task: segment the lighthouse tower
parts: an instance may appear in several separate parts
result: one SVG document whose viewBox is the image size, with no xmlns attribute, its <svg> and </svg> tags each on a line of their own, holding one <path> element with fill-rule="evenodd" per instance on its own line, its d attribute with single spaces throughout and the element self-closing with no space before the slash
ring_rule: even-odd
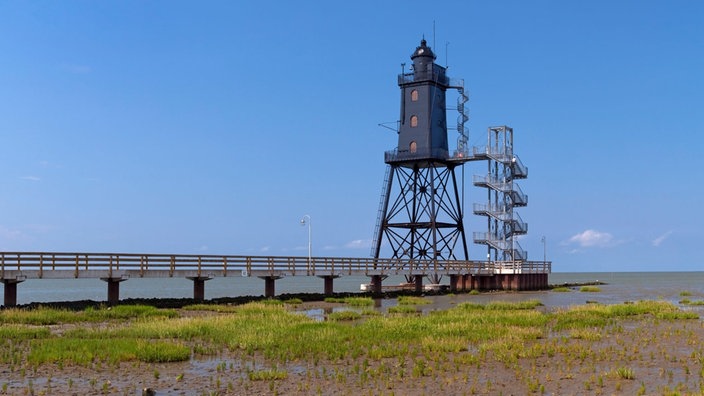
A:
<svg viewBox="0 0 704 396">
<path fill-rule="evenodd" d="M 372 256 L 378 259 L 382 248 L 390 248 L 390 257 L 428 264 L 454 260 L 469 260 L 463 221 L 462 205 L 455 169 L 468 161 L 466 150 L 467 134 L 464 124 L 468 118 L 464 112 L 464 105 L 467 100 L 461 80 L 452 82 L 446 74 L 446 68 L 435 63 L 436 55 L 423 39 L 410 57 L 413 62 L 410 72 L 405 70 L 397 77 L 401 93 L 400 116 L 397 148 L 385 153 L 386 172 L 372 249 Z M 449 152 L 446 101 L 447 89 L 456 89 L 459 94 L 456 108 L 458 112 L 456 128 L 459 133 L 455 150 Z"/>
</svg>

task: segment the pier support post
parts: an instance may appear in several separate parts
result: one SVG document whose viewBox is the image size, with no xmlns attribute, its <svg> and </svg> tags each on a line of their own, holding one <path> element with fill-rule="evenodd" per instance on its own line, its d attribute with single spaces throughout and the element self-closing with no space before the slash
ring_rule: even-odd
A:
<svg viewBox="0 0 704 396">
<path fill-rule="evenodd" d="M 109 304 L 117 304 L 119 301 L 119 284 L 126 279 L 120 278 L 101 278 L 101 280 L 106 282 L 108 287 L 107 292 L 107 300 Z"/>
<path fill-rule="evenodd" d="M 275 297 L 275 282 L 276 280 L 282 278 L 279 276 L 262 276 L 261 279 L 264 279 L 265 283 L 265 297 L 266 297 L 270 298 Z"/>
<path fill-rule="evenodd" d="M 194 300 L 200 302 L 205 301 L 205 281 L 213 279 L 209 277 L 186 277 L 193 282 Z"/>
<path fill-rule="evenodd" d="M 464 291 L 477 289 L 476 284 L 476 276 L 469 274 L 465 275 L 464 276 Z"/>
<path fill-rule="evenodd" d="M 17 284 L 22 282 L 24 280 L 10 279 L 2 279 L 2 283 L 4 284 L 4 307 L 13 307 L 17 305 Z"/>
<path fill-rule="evenodd" d="M 415 275 L 414 278 L 414 289 L 416 293 L 422 293 L 423 291 L 423 275 Z"/>
<path fill-rule="evenodd" d="M 372 293 L 375 294 L 382 294 L 382 276 L 380 275 L 372 275 L 370 284 Z"/>
<path fill-rule="evenodd" d="M 459 286 L 459 282 L 462 282 L 462 275 L 452 274 L 450 276 L 450 290 L 451 292 L 455 292 L 462 288 L 463 287 Z"/>
<path fill-rule="evenodd" d="M 324 276 L 318 276 L 324 280 L 324 295 L 329 296 L 333 295 L 334 294 L 333 287 L 333 280 L 339 276 L 331 275 L 326 275 Z"/>
</svg>

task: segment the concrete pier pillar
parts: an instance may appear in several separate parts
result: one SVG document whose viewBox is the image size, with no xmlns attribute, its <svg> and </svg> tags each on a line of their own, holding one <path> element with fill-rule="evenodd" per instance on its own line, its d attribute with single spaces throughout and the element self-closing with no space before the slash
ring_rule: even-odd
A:
<svg viewBox="0 0 704 396">
<path fill-rule="evenodd" d="M 13 307 L 17 305 L 17 284 L 22 282 L 21 280 L 11 279 L 3 279 L 1 280 L 4 285 L 4 307 Z"/>
<path fill-rule="evenodd" d="M 281 278 L 278 276 L 264 276 L 259 278 L 264 279 L 265 283 L 265 297 L 269 297 L 270 298 L 275 296 L 275 281 Z"/>
<path fill-rule="evenodd" d="M 107 300 L 109 304 L 117 304 L 119 301 L 119 287 L 120 283 L 127 279 L 119 278 L 101 278 L 101 280 L 106 282 L 108 287 L 107 290 Z"/>
<path fill-rule="evenodd" d="M 193 296 L 194 300 L 201 302 L 205 300 L 205 281 L 210 280 L 210 277 L 188 277 L 187 279 L 193 281 Z"/>
<path fill-rule="evenodd" d="M 380 275 L 372 275 L 370 284 L 372 293 L 375 294 L 381 294 L 382 292 L 382 276 Z"/>
<path fill-rule="evenodd" d="M 339 276 L 335 276 L 327 275 L 325 276 L 318 276 L 324 280 L 324 293 L 327 297 L 334 294 L 333 285 L 333 280 Z"/>
<path fill-rule="evenodd" d="M 415 287 L 414 289 L 416 293 L 422 293 L 423 291 L 423 275 L 415 275 L 414 278 L 414 283 Z"/>
</svg>

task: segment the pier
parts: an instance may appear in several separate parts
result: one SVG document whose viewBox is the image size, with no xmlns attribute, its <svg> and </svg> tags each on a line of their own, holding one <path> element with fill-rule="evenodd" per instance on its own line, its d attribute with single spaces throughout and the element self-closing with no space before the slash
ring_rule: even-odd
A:
<svg viewBox="0 0 704 396">
<path fill-rule="evenodd" d="M 534 290 L 547 288 L 551 262 L 547 261 L 497 262 L 479 261 L 327 257 L 203 255 L 106 253 L 11 252 L 0 252 L 0 281 L 4 286 L 4 307 L 16 306 L 19 283 L 29 279 L 73 279 L 84 278 L 101 279 L 107 283 L 107 301 L 112 304 L 119 302 L 119 283 L 135 278 L 184 278 L 193 281 L 193 299 L 203 301 L 205 293 L 205 282 L 216 277 L 247 277 L 258 278 L 264 281 L 264 296 L 275 297 L 275 281 L 284 277 L 311 276 L 322 278 L 324 293 L 329 295 L 334 293 L 333 283 L 336 278 L 343 276 L 369 276 L 371 293 L 381 294 L 383 279 L 390 275 L 404 275 L 413 279 L 417 292 L 423 291 L 423 277 L 440 275 L 449 277 L 451 291 L 478 290 Z"/>
</svg>

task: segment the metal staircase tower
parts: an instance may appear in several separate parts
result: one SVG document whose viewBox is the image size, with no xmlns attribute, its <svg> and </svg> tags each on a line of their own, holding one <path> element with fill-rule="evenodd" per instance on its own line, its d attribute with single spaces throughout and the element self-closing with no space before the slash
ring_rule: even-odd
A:
<svg viewBox="0 0 704 396">
<path fill-rule="evenodd" d="M 488 163 L 488 171 L 486 176 L 473 176 L 473 185 L 487 189 L 487 204 L 474 204 L 473 213 L 487 218 L 487 232 L 474 232 L 473 237 L 475 243 L 487 245 L 487 257 L 489 261 L 515 262 L 527 261 L 527 252 L 522 249 L 515 237 L 527 233 L 528 226 L 513 208 L 526 206 L 528 197 L 524 194 L 515 180 L 528 178 L 528 170 L 513 151 L 513 129 L 506 126 L 488 127 L 488 143 L 486 147 L 474 147 L 473 152 L 474 159 L 485 159 Z"/>
</svg>

